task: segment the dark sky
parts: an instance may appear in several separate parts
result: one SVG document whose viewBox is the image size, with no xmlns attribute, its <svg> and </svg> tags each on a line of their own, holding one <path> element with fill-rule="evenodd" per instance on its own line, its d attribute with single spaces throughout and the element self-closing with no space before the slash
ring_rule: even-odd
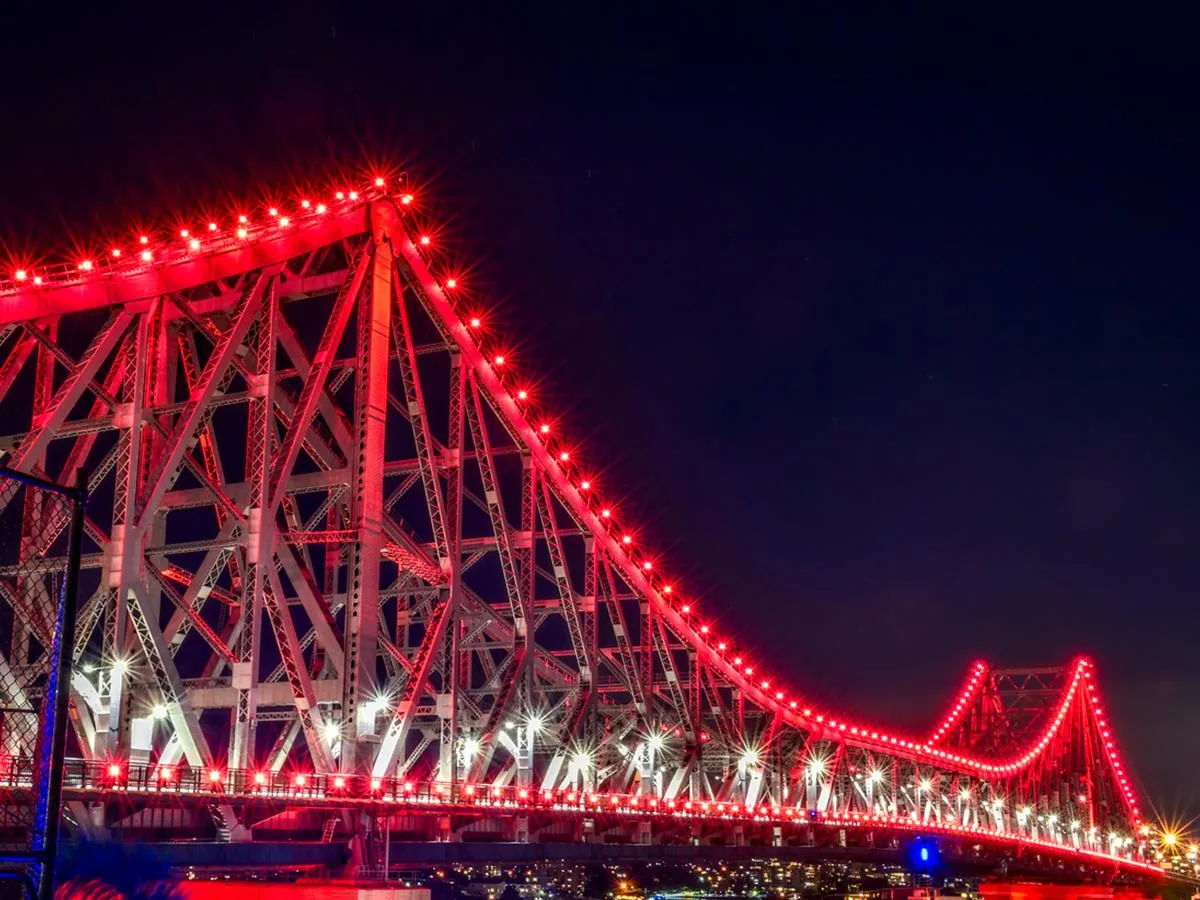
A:
<svg viewBox="0 0 1200 900">
<path fill-rule="evenodd" d="M 603 467 L 603 482 L 691 591 L 800 690 L 828 703 L 915 729 L 933 721 L 972 659 L 1039 664 L 1092 653 L 1132 766 L 1157 807 L 1200 814 L 1200 565 L 1200 387 L 1197 291 L 1197 49 L 1186 22 L 1144 12 L 1051 18 L 1031 5 L 982 20 L 963 2 L 815 14 L 724 3 L 623 12 L 609 7 L 484 13 L 441 3 L 259 3 L 255 13 L 206 2 L 125 11 L 103 3 L 81 13 L 48 3 L 9 13 L 0 70 L 0 239 L 24 247 L 63 247 L 68 232 L 83 236 L 374 157 L 402 161 L 425 183 L 458 254 L 513 339 L 515 361 L 543 380 L 583 456 Z"/>
</svg>

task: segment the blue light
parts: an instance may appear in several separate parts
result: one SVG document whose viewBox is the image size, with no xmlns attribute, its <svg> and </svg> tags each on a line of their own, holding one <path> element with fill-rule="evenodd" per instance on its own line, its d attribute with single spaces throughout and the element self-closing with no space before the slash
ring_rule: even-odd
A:
<svg viewBox="0 0 1200 900">
<path fill-rule="evenodd" d="M 922 862 L 929 862 L 929 851 L 927 847 L 921 847 L 919 851 L 919 857 Z"/>
</svg>

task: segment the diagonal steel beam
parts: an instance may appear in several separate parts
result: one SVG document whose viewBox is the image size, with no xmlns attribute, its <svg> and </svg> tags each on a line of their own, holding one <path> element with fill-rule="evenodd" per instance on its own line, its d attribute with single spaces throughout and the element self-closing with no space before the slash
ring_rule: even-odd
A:
<svg viewBox="0 0 1200 900">
<path fill-rule="evenodd" d="M 184 463 L 184 456 L 191 448 L 193 435 L 207 412 L 207 404 L 235 356 L 243 346 L 243 342 L 258 314 L 262 298 L 276 272 L 268 271 L 259 276 L 253 288 L 246 292 L 232 324 L 218 342 L 173 429 L 162 452 L 139 495 L 136 521 L 140 527 L 155 512 L 162 496 L 173 483 Z"/>
<path fill-rule="evenodd" d="M 273 510 L 282 498 L 284 481 L 291 474 L 304 437 L 311 425 L 311 420 L 320 398 L 339 344 L 364 283 L 372 256 L 370 242 L 361 248 L 351 277 L 344 282 L 331 312 L 309 372 L 271 472 L 268 507 Z"/>
<path fill-rule="evenodd" d="M 122 338 L 133 317 L 127 310 L 120 310 L 113 315 L 100 330 L 53 396 L 47 409 L 35 417 L 31 431 L 23 438 L 19 446 L 6 461 L 6 465 L 18 471 L 24 471 L 29 462 L 37 459 L 80 398 L 89 387 L 104 362 Z M 4 510 L 16 492 L 18 483 L 7 479 L 0 487 L 0 513 Z"/>
</svg>

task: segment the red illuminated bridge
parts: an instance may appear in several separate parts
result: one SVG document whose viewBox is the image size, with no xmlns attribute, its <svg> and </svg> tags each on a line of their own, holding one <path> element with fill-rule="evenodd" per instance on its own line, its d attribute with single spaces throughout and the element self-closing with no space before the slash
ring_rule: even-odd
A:
<svg viewBox="0 0 1200 900">
<path fill-rule="evenodd" d="M 68 740 L 67 813 L 75 828 L 146 840 L 263 841 L 279 835 L 351 843 L 362 865 L 379 865 L 381 831 L 408 841 L 757 847 L 838 854 L 898 849 L 916 835 L 932 836 L 956 858 L 1047 868 L 1066 878 L 1150 877 L 1137 802 L 1087 660 L 1033 671 L 973 667 L 946 714 L 928 733 L 906 735 L 819 705 L 756 664 L 753 651 L 722 635 L 718 608 L 700 608 L 588 475 L 592 461 L 510 361 L 483 299 L 439 255 L 437 223 L 402 183 L 350 180 L 264 208 L 245 207 L 125 240 L 52 267 L 19 260 L 0 280 L 0 450 L 8 467 L 67 483 L 81 467 L 89 485 Z M 0 790 L 9 813 L 29 803 L 32 755 L 65 552 L 66 513 L 0 481 Z M 3 840 L 23 839 L 10 822 Z"/>
</svg>

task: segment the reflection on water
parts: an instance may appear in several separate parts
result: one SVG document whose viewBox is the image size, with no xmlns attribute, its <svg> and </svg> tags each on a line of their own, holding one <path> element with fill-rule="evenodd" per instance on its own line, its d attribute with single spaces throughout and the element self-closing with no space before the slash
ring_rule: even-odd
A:
<svg viewBox="0 0 1200 900">
<path fill-rule="evenodd" d="M 270 882 L 221 880 L 215 881 L 194 880 L 182 882 L 187 900 L 431 900 L 431 890 L 425 887 L 365 887 L 343 882 L 313 881 L 285 882 Z"/>
<path fill-rule="evenodd" d="M 288 882 L 221 880 L 195 880 L 182 883 L 187 900 L 531 900 L 550 897 L 565 898 L 565 894 L 551 894 L 532 885 L 461 885 L 452 887 L 445 882 L 435 883 L 434 888 L 397 886 L 362 886 L 346 882 L 315 880 Z M 957 897 L 981 897 L 985 900 L 1147 900 L 1158 895 L 1133 889 L 1103 887 L 1053 886 L 1014 883 L 981 885 L 978 894 L 963 894 L 915 888 L 848 893 L 766 892 L 727 894 L 685 889 L 652 891 L 618 890 L 596 900 L 776 900 L 780 898 L 860 898 L 864 900 L 947 900 Z"/>
</svg>

